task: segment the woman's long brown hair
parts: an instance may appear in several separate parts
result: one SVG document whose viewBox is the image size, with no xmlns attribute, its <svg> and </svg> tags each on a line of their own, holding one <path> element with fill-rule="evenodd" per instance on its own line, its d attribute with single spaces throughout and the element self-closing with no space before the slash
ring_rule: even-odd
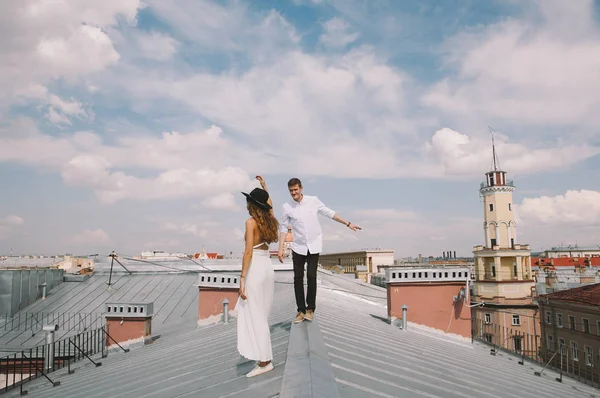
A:
<svg viewBox="0 0 600 398">
<path fill-rule="evenodd" d="M 248 209 L 251 216 L 255 219 L 260 236 L 263 241 L 269 243 L 278 242 L 278 233 L 279 225 L 278 221 L 272 214 L 270 210 L 265 210 L 255 205 L 251 202 L 248 202 Z"/>
</svg>

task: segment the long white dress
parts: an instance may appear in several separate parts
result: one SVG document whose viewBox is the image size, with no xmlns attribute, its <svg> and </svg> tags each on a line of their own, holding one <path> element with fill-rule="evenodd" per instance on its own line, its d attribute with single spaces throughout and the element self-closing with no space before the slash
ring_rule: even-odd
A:
<svg viewBox="0 0 600 398">
<path fill-rule="evenodd" d="M 274 289 L 274 272 L 269 251 L 256 249 L 264 243 L 262 243 L 253 247 L 252 259 L 247 272 L 245 284 L 246 300 L 239 297 L 236 306 L 237 318 L 237 347 L 240 354 L 247 359 L 257 361 L 269 361 L 273 358 L 269 322 L 268 321 L 272 305 Z"/>
</svg>

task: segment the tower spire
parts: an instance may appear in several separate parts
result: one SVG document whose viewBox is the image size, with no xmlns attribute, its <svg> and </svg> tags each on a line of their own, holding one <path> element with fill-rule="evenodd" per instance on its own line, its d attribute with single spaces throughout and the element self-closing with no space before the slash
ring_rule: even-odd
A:
<svg viewBox="0 0 600 398">
<path fill-rule="evenodd" d="M 495 131 L 492 127 L 488 125 L 488 129 L 489 128 L 492 140 L 493 160 L 493 171 L 498 171 L 499 161 L 498 161 L 496 152 L 495 147 L 495 138 L 494 140 Z"/>
</svg>

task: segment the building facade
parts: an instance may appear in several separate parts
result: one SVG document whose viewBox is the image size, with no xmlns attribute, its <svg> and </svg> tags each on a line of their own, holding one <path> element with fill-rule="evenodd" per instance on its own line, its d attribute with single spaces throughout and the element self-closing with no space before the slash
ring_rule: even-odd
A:
<svg viewBox="0 0 600 398">
<path fill-rule="evenodd" d="M 589 245 L 585 246 L 575 245 L 570 245 L 568 246 L 561 246 L 553 247 L 549 250 L 545 250 L 540 257 L 553 258 L 575 257 L 600 258 L 600 245 Z"/>
<path fill-rule="evenodd" d="M 542 319 L 542 349 L 546 360 L 551 362 L 552 366 L 565 372 L 569 375 L 597 383 L 600 379 L 600 283 L 596 283 L 540 296 L 539 302 Z"/>
<path fill-rule="evenodd" d="M 332 268 L 343 269 L 343 273 L 356 273 L 358 266 L 366 266 L 366 274 L 377 274 L 387 268 L 394 266 L 394 250 L 380 249 L 373 249 L 371 250 L 366 250 L 347 252 L 320 254 L 319 258 L 319 262 L 322 267 L 326 269 L 334 269 Z"/>
<path fill-rule="evenodd" d="M 539 343 L 540 329 L 536 303 L 534 303 L 535 289 L 535 281 L 531 267 L 531 254 L 529 245 L 517 243 L 517 228 L 513 208 L 513 194 L 515 187 L 512 181 L 507 180 L 505 171 L 495 169 L 486 173 L 486 180 L 480 185 L 480 194 L 483 198 L 484 212 L 483 230 L 484 244 L 474 247 L 475 279 L 472 299 L 473 305 L 473 329 L 474 337 L 511 351 L 533 357 L 539 355 Z"/>
<path fill-rule="evenodd" d="M 405 304 L 408 308 L 407 319 L 411 322 L 430 327 L 448 333 L 459 335 L 467 338 L 471 338 L 471 310 L 469 303 L 471 277 L 469 267 L 393 267 L 386 270 L 386 279 L 388 316 L 392 322 L 402 318 L 402 309 Z"/>
</svg>

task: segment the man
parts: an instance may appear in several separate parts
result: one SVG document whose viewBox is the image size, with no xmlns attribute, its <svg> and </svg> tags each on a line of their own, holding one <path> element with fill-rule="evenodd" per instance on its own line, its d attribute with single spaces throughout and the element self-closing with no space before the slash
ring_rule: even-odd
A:
<svg viewBox="0 0 600 398">
<path fill-rule="evenodd" d="M 335 212 L 327 207 L 315 196 L 302 195 L 303 188 L 301 181 L 297 178 L 293 178 L 288 181 L 288 188 L 293 201 L 286 203 L 282 206 L 282 216 L 280 224 L 279 259 L 283 263 L 285 236 L 288 230 L 288 225 L 292 227 L 293 238 L 292 247 L 292 255 L 294 274 L 294 287 L 298 313 L 293 322 L 298 323 L 304 320 L 312 321 L 316 305 L 316 280 L 319 255 L 322 250 L 322 231 L 318 218 L 318 214 L 328 217 L 345 225 L 354 231 L 362 229 L 361 228 L 343 219 Z M 307 286 L 306 303 L 303 283 L 305 262 L 307 266 Z"/>
</svg>

